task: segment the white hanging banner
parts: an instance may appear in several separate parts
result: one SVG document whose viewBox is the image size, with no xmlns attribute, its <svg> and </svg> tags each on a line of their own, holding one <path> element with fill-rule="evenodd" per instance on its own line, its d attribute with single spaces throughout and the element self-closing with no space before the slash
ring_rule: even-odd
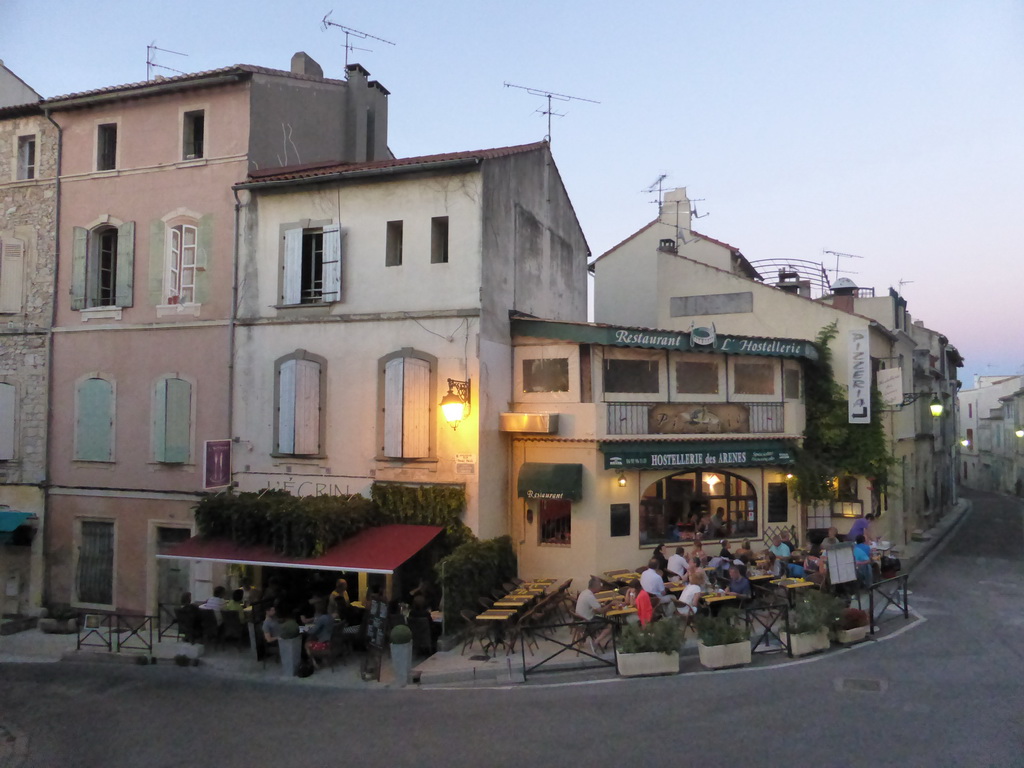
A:
<svg viewBox="0 0 1024 768">
<path fill-rule="evenodd" d="M 864 328 L 849 331 L 848 356 L 848 420 L 850 424 L 868 424 L 871 420 L 870 404 L 871 400 L 871 364 L 868 331 Z"/>
</svg>

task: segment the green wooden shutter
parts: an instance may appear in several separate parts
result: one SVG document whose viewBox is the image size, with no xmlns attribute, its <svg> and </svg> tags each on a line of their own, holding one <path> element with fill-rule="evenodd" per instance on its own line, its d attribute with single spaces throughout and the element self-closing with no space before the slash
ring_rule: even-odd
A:
<svg viewBox="0 0 1024 768">
<path fill-rule="evenodd" d="M 201 304 L 209 301 L 211 294 L 211 279 L 209 272 L 212 262 L 214 240 L 213 215 L 207 214 L 200 218 L 197 229 L 197 244 L 195 286 L 195 297 L 194 301 Z"/>
<path fill-rule="evenodd" d="M 166 379 L 166 403 L 165 456 L 164 461 L 171 463 L 184 463 L 189 460 L 191 443 L 191 406 L 192 388 L 190 383 L 180 378 Z"/>
<path fill-rule="evenodd" d="M 117 254 L 115 284 L 115 304 L 119 307 L 131 307 L 133 303 L 134 259 L 134 244 L 135 222 L 128 222 L 118 226 L 117 239 Z"/>
<path fill-rule="evenodd" d="M 111 384 L 104 379 L 92 378 L 79 383 L 77 390 L 77 415 L 75 447 L 75 459 L 83 461 L 112 461 L 113 417 L 113 389 Z"/>
<path fill-rule="evenodd" d="M 155 220 L 151 223 L 150 232 L 149 259 L 148 296 L 150 304 L 157 306 L 165 303 L 164 288 L 163 284 L 165 271 L 166 229 L 164 222 L 160 220 Z"/>
<path fill-rule="evenodd" d="M 167 380 L 161 379 L 155 385 L 153 395 L 153 409 L 151 438 L 153 459 L 158 462 L 166 462 L 167 388 Z"/>
<path fill-rule="evenodd" d="M 73 227 L 73 236 L 72 266 L 71 289 L 71 309 L 80 310 L 86 307 L 86 275 L 88 244 L 88 230 L 81 227 Z"/>
</svg>

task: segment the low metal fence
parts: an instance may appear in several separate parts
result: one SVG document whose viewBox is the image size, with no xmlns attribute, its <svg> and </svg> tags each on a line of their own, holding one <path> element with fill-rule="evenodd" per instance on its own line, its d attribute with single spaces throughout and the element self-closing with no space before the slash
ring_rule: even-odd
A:
<svg viewBox="0 0 1024 768">
<path fill-rule="evenodd" d="M 589 650 L 589 642 L 593 636 L 587 632 L 588 625 L 577 622 L 561 622 L 530 626 L 519 639 L 524 681 L 531 674 L 541 672 L 566 671 L 565 667 L 540 669 L 567 651 L 573 651 L 592 660 L 596 663 L 586 663 L 572 669 L 573 670 L 616 666 L 615 657 L 615 644 L 617 632 L 612 633 L 611 639 L 612 659 L 604 658 Z M 559 649 L 538 662 L 526 665 L 526 648 L 528 643 L 544 640 L 556 645 Z M 568 628 L 569 639 L 558 636 L 558 630 Z"/>
<path fill-rule="evenodd" d="M 158 642 L 162 641 L 169 636 L 174 640 L 178 639 L 181 632 L 178 622 L 176 610 L 180 607 L 173 604 L 164 604 L 162 603 L 158 605 Z"/>
<path fill-rule="evenodd" d="M 152 653 L 155 636 L 159 642 L 159 617 L 145 615 L 112 613 L 113 614 L 86 614 L 80 617 L 77 644 L 78 651 L 84 648 L 98 649 L 116 653 L 124 651 L 140 651 Z"/>
<path fill-rule="evenodd" d="M 878 627 L 879 620 L 890 606 L 894 607 L 906 619 L 910 619 L 907 583 L 908 583 L 908 574 L 900 574 L 894 577 L 873 583 L 868 592 L 868 596 L 870 623 L 870 634 L 873 635 Z"/>
<path fill-rule="evenodd" d="M 791 634 L 789 619 L 790 608 L 787 600 L 772 596 L 759 598 L 743 609 L 744 616 L 751 638 L 751 653 L 775 653 L 784 652 L 792 658 L 792 651 L 789 639 Z"/>
</svg>

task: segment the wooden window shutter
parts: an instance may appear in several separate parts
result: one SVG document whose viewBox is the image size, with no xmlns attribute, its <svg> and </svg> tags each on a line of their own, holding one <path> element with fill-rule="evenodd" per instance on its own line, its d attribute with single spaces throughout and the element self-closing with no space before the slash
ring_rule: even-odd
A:
<svg viewBox="0 0 1024 768">
<path fill-rule="evenodd" d="M 161 379 L 155 384 L 153 402 L 152 435 L 152 449 L 153 459 L 158 462 L 164 462 L 166 458 L 167 390 L 167 383 L 165 379 Z"/>
<path fill-rule="evenodd" d="M 15 386 L 7 383 L 0 383 L 0 461 L 8 461 L 14 459 L 16 436 L 15 430 L 16 418 L 16 393 Z"/>
<path fill-rule="evenodd" d="M 321 368 L 319 363 L 311 360 L 297 360 L 295 368 L 295 397 L 294 414 L 295 426 L 294 453 L 298 455 L 315 455 L 320 453 L 320 380 Z"/>
<path fill-rule="evenodd" d="M 5 240 L 0 245 L 0 312 L 18 313 L 22 311 L 24 287 L 24 244 L 19 240 Z"/>
<path fill-rule="evenodd" d="M 207 303 L 211 297 L 211 287 L 208 273 L 211 263 L 214 239 L 213 214 L 208 214 L 201 217 L 198 224 L 197 233 L 196 272 L 194 282 L 195 288 L 194 292 L 195 296 L 194 301 L 198 303 Z"/>
<path fill-rule="evenodd" d="M 133 307 L 134 253 L 134 244 L 135 222 L 127 222 L 117 227 L 117 254 L 115 284 L 115 304 L 120 307 Z"/>
<path fill-rule="evenodd" d="M 80 310 L 86 307 L 86 275 L 88 244 L 88 230 L 81 227 L 73 227 L 73 234 L 72 272 L 71 287 L 71 309 Z"/>
<path fill-rule="evenodd" d="M 191 410 L 192 388 L 190 382 L 177 378 L 165 379 L 166 392 L 165 423 L 165 448 L 163 461 L 170 463 L 184 463 L 189 460 L 191 441 Z"/>
<path fill-rule="evenodd" d="M 386 457 L 403 458 L 403 423 L 405 358 L 395 358 L 386 362 L 384 370 L 384 443 L 383 452 Z"/>
<path fill-rule="evenodd" d="M 170 248 L 170 244 L 166 226 L 162 220 L 153 220 L 150 226 L 149 251 L 148 267 L 149 271 L 148 284 L 148 297 L 149 303 L 155 306 L 163 304 L 165 300 L 165 293 L 164 282 L 167 269 L 166 262 Z"/>
<path fill-rule="evenodd" d="M 403 457 L 408 458 L 425 458 L 429 456 L 430 430 L 430 366 L 427 361 L 416 358 L 405 358 L 404 374 L 403 421 Z"/>
<path fill-rule="evenodd" d="M 291 454 L 295 452 L 295 410 L 296 360 L 292 359 L 282 362 L 279 368 L 279 381 L 278 390 L 279 394 L 277 423 L 278 429 L 278 441 L 277 452 L 283 454 Z"/>
<path fill-rule="evenodd" d="M 284 251 L 283 298 L 283 305 L 301 304 L 302 260 L 302 240 L 303 230 L 299 228 L 285 230 L 284 238 L 285 244 Z"/>
<path fill-rule="evenodd" d="M 341 282 L 342 250 L 340 225 L 331 225 L 323 228 L 323 253 L 322 276 L 323 282 L 322 301 L 327 302 L 341 301 Z"/>
<path fill-rule="evenodd" d="M 93 378 L 80 382 L 77 389 L 76 459 L 84 461 L 112 461 L 113 413 L 113 392 L 112 385 L 104 379 Z"/>
</svg>

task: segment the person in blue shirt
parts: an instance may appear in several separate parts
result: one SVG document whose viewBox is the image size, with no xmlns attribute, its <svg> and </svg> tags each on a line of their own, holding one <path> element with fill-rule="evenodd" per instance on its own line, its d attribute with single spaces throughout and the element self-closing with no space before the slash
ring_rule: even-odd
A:
<svg viewBox="0 0 1024 768">
<path fill-rule="evenodd" d="M 871 559 L 871 550 L 863 535 L 856 536 L 856 543 L 854 547 L 855 564 L 858 580 L 864 588 L 870 588 L 873 582 L 873 573 Z"/>
<path fill-rule="evenodd" d="M 738 565 L 734 564 L 729 568 L 729 574 L 730 578 L 728 592 L 746 597 L 751 597 L 751 586 L 746 574 L 746 568 L 743 564 Z"/>
</svg>

